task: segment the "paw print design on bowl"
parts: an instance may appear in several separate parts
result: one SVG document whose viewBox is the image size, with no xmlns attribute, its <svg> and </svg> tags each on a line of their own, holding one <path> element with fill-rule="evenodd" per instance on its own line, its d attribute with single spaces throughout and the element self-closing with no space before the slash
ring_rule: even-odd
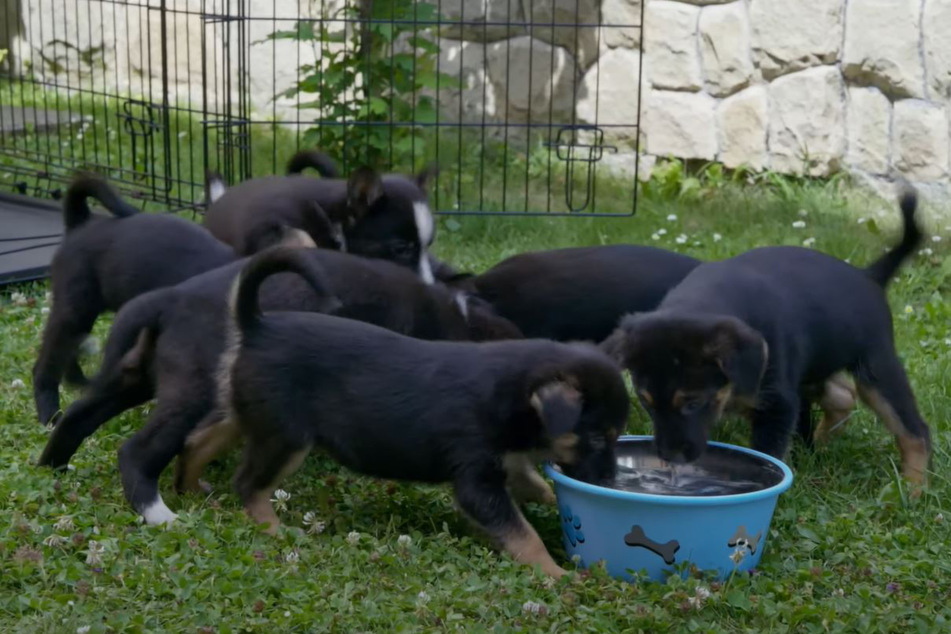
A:
<svg viewBox="0 0 951 634">
<path fill-rule="evenodd" d="M 585 536 L 581 529 L 582 525 L 581 519 L 578 515 L 573 513 L 570 506 L 564 506 L 561 511 L 561 515 L 563 520 L 563 530 L 572 547 L 585 543 Z"/>
</svg>

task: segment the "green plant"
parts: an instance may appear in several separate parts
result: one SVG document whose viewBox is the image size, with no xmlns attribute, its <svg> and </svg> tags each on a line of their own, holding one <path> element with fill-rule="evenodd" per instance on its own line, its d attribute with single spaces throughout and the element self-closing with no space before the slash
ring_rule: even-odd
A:
<svg viewBox="0 0 951 634">
<path fill-rule="evenodd" d="M 317 62 L 300 66 L 298 82 L 279 96 L 290 98 L 306 95 L 311 98 L 298 104 L 297 108 L 318 111 L 318 124 L 305 132 L 303 143 L 321 147 L 346 164 L 391 165 L 422 154 L 426 148 L 421 126 L 437 122 L 437 106 L 432 94 L 438 90 L 455 85 L 455 78 L 437 72 L 438 45 L 417 28 L 417 24 L 433 23 L 438 16 L 434 4 L 409 0 L 383 0 L 363 3 L 362 7 L 347 4 L 319 21 L 298 21 L 294 29 L 272 33 L 267 39 L 289 39 L 312 44 Z M 353 23 L 361 24 L 361 28 L 350 28 Z"/>
<path fill-rule="evenodd" d="M 3 62 L 6 58 L 8 53 L 8 49 L 0 49 L 0 64 L 4 63 Z"/>
</svg>

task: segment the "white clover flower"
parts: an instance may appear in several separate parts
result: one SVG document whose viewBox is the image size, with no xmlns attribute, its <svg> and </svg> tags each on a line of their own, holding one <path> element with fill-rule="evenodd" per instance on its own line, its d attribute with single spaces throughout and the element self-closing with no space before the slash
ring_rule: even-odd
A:
<svg viewBox="0 0 951 634">
<path fill-rule="evenodd" d="M 180 139 L 184 139 L 187 135 L 187 131 L 182 131 L 178 133 L 178 138 Z"/>
<path fill-rule="evenodd" d="M 533 601 L 526 601 L 522 607 L 523 613 L 534 615 L 542 615 L 547 614 L 548 610 L 547 606 L 545 604 Z"/>
<path fill-rule="evenodd" d="M 21 292 L 15 292 L 11 294 L 11 301 L 16 305 L 25 305 L 27 302 L 27 298 L 25 294 Z"/>
<path fill-rule="evenodd" d="M 802 243 L 804 247 L 809 247 L 813 246 L 816 242 L 816 238 L 814 237 L 810 237 L 805 240 Z"/>
<path fill-rule="evenodd" d="M 699 600 L 704 600 L 710 597 L 711 593 L 709 589 L 703 586 L 696 587 L 695 595 Z"/>
<path fill-rule="evenodd" d="M 904 313 L 908 315 L 910 315 L 914 312 L 914 308 L 910 305 L 906 305 L 904 308 Z"/>
<path fill-rule="evenodd" d="M 45 315 L 50 313 L 50 309 L 51 308 L 43 306 L 45 307 L 42 307 L 40 312 Z"/>
<path fill-rule="evenodd" d="M 351 545 L 356 545 L 360 541 L 361 533 L 354 531 L 348 533 L 346 540 Z"/>
<path fill-rule="evenodd" d="M 678 244 L 683 244 L 687 242 L 688 238 L 685 234 L 681 234 L 676 237 L 675 242 Z"/>
<path fill-rule="evenodd" d="M 657 234 L 661 236 L 662 236 L 667 234 L 667 230 L 664 228 L 662 228 L 657 231 Z"/>
<path fill-rule="evenodd" d="M 714 233 L 713 236 L 713 241 L 716 242 L 720 242 L 722 239 L 722 235 L 718 233 Z"/>
<path fill-rule="evenodd" d="M 51 302 L 52 298 L 52 294 L 50 291 L 46 291 L 44 295 L 44 302 L 49 303 Z"/>
<path fill-rule="evenodd" d="M 412 540 L 411 536 L 403 534 L 399 536 L 397 540 L 399 547 L 405 549 L 409 548 L 412 544 Z"/>
<path fill-rule="evenodd" d="M 326 524 L 323 522 L 318 520 L 315 512 L 308 512 L 304 514 L 303 523 L 307 528 L 307 532 L 314 534 L 320 534 L 324 532 L 326 528 Z"/>
<path fill-rule="evenodd" d="M 800 208 L 797 213 L 800 217 L 805 218 L 808 214 L 807 210 Z"/>
<path fill-rule="evenodd" d="M 417 596 L 417 604 L 420 606 L 424 606 L 430 602 L 430 596 L 424 591 L 420 591 Z"/>
<path fill-rule="evenodd" d="M 102 563 L 102 556 L 105 551 L 104 545 L 97 541 L 91 540 L 88 545 L 86 564 L 92 566 L 100 566 Z"/>
<path fill-rule="evenodd" d="M 58 531 L 68 532 L 74 530 L 74 524 L 71 516 L 65 515 L 60 517 L 54 525 L 54 529 Z"/>
<path fill-rule="evenodd" d="M 18 389 L 25 387 L 25 382 L 21 379 L 15 379 L 10 383 L 11 388 Z"/>
<path fill-rule="evenodd" d="M 931 238 L 933 242 L 937 243 L 942 241 L 942 237 L 939 235 L 935 235 Z"/>
<path fill-rule="evenodd" d="M 581 556 L 579 554 L 576 554 L 572 555 L 571 560 L 575 565 L 580 564 L 581 560 Z"/>
<path fill-rule="evenodd" d="M 656 241 L 660 239 L 660 235 L 656 232 L 651 235 L 652 240 L 654 240 Z"/>
<path fill-rule="evenodd" d="M 286 618 L 291 616 L 291 612 L 289 611 L 285 611 L 283 615 L 284 615 L 285 619 Z"/>
<path fill-rule="evenodd" d="M 792 223 L 792 227 L 798 229 L 805 228 L 806 224 L 804 221 L 800 220 Z"/>
<path fill-rule="evenodd" d="M 291 498 L 291 494 L 282 489 L 278 489 L 274 492 L 274 496 L 271 500 L 277 510 L 282 511 L 286 510 L 287 506 L 287 501 Z"/>
<path fill-rule="evenodd" d="M 935 516 L 934 521 L 937 523 L 942 523 L 944 522 L 944 518 L 943 513 L 939 513 Z"/>
<path fill-rule="evenodd" d="M 867 218 L 865 217 L 861 217 L 857 219 L 857 223 L 861 225 L 867 222 Z"/>
<path fill-rule="evenodd" d="M 671 222 L 676 221 L 677 219 L 677 215 L 675 214 L 669 214 L 666 219 Z"/>
<path fill-rule="evenodd" d="M 55 548 L 60 546 L 66 543 L 66 538 L 56 534 L 52 534 L 42 541 L 46 546 Z"/>
<path fill-rule="evenodd" d="M 933 250 L 930 248 L 924 248 L 919 251 L 919 255 L 926 256 L 930 256 L 933 254 Z"/>
<path fill-rule="evenodd" d="M 91 626 L 87 625 L 79 627 L 76 630 L 76 634 L 89 634 L 87 633 L 91 631 Z"/>
<path fill-rule="evenodd" d="M 289 564 L 295 564 L 299 563 L 300 559 L 299 553 L 295 550 L 293 550 L 288 552 L 285 556 L 285 562 Z"/>
<path fill-rule="evenodd" d="M 945 340 L 944 338 L 944 343 L 949 346 L 951 346 L 951 338 L 946 338 Z"/>
<path fill-rule="evenodd" d="M 746 552 L 744 547 L 737 547 L 734 551 L 730 556 L 730 559 L 733 561 L 734 565 L 739 565 L 745 557 Z"/>
<path fill-rule="evenodd" d="M 834 592 L 833 594 L 837 597 L 844 597 L 845 593 L 843 589 L 841 588 L 837 588 Z"/>
</svg>

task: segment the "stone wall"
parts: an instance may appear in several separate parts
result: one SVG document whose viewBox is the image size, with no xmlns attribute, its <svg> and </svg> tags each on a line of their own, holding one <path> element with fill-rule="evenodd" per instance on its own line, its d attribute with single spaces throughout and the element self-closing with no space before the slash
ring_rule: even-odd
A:
<svg viewBox="0 0 951 634">
<path fill-rule="evenodd" d="M 949 192 L 949 113 L 951 109 L 951 0 L 645 0 L 643 82 L 637 74 L 641 64 L 641 0 L 441 0 L 440 7 L 449 24 L 428 34 L 440 43 L 439 69 L 462 80 L 462 89 L 440 90 L 438 97 L 444 122 L 507 122 L 545 130 L 575 123 L 596 123 L 605 130 L 605 142 L 619 148 L 613 164 L 627 168 L 633 165 L 633 145 L 639 134 L 646 162 L 664 156 L 719 161 L 727 165 L 822 176 L 847 169 L 872 185 L 883 185 L 900 173 L 931 192 Z M 45 8 L 52 0 L 2 0 L 19 3 L 25 32 L 12 52 L 20 59 L 37 59 L 39 49 L 56 52 L 54 39 L 71 43 L 59 51 L 70 73 L 81 75 L 98 88 L 112 82 L 116 89 L 155 93 L 161 79 L 158 0 L 140 0 L 141 10 L 110 3 L 64 2 L 54 21 Z M 165 0 L 168 7 L 193 13 L 172 16 L 169 33 L 171 100 L 194 102 L 212 92 L 212 106 L 225 96 L 212 75 L 236 54 L 236 40 L 229 51 L 223 46 L 228 26 L 201 19 L 197 11 L 226 12 L 228 0 Z M 312 47 L 287 40 L 251 46 L 250 91 L 258 116 L 296 117 L 292 102 L 272 97 L 293 83 L 298 65 L 319 59 Z M 250 17 L 277 18 L 249 22 L 249 42 L 258 42 L 273 30 L 290 28 L 295 17 L 318 17 L 321 2 L 250 0 Z M 83 68 L 82 50 L 101 49 L 101 61 L 110 71 L 95 79 L 96 67 Z M 210 92 L 199 81 L 203 69 L 217 86 Z M 43 75 L 51 70 L 34 64 L 33 71 Z M 635 127 L 640 102 L 642 128 Z"/>
</svg>

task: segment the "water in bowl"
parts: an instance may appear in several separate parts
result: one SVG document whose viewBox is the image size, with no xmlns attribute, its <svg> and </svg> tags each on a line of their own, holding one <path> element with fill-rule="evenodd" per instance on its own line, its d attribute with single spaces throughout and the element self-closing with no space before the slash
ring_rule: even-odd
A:
<svg viewBox="0 0 951 634">
<path fill-rule="evenodd" d="M 665 462 L 656 456 L 650 442 L 636 442 L 619 446 L 617 475 L 610 487 L 619 490 L 656 495 L 675 496 L 700 496 L 704 497 L 734 495 L 766 489 L 782 480 L 782 472 L 772 463 L 750 455 L 717 447 L 710 447 L 698 461 L 684 465 L 673 465 Z"/>
</svg>

